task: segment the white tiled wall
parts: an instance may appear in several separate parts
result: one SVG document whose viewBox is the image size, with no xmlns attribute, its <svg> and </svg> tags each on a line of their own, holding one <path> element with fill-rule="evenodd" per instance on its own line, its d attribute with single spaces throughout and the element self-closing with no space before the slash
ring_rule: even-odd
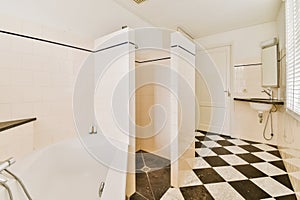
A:
<svg viewBox="0 0 300 200">
<path fill-rule="evenodd" d="M 241 97 L 245 96 L 246 97 L 257 97 L 261 96 L 262 97 L 266 97 L 266 94 L 260 93 L 262 87 L 261 86 L 261 65 L 257 66 L 239 67 L 234 67 L 234 92 L 237 96 Z"/>
<path fill-rule="evenodd" d="M 36 117 L 38 121 L 6 131 L 0 133 L 0 158 L 7 156 L 7 151 L 12 143 L 15 150 L 10 151 L 19 156 L 17 152 L 28 152 L 34 148 L 39 148 L 51 143 L 67 138 L 72 137 L 76 135 L 73 122 L 72 105 L 72 91 L 77 72 L 81 64 L 89 54 L 84 52 L 41 42 L 4 34 L 0 34 L 0 121 L 4 121 L 23 118 Z M 76 36 L 69 32 L 61 31 L 55 29 L 44 25 L 35 24 L 5 16 L 0 16 L 1 29 L 9 31 L 33 36 L 87 48 L 92 48 L 92 41 Z"/>
<path fill-rule="evenodd" d="M 26 124 L 15 128 L 10 129 L 0 133 L 0 160 L 5 160 L 11 157 L 13 157 L 17 160 L 33 151 L 34 136 L 33 125 L 31 122 L 30 124 Z"/>
</svg>

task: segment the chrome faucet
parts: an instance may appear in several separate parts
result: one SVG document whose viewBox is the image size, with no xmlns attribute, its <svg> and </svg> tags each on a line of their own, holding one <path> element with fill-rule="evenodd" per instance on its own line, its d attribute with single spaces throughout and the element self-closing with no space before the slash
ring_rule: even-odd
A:
<svg viewBox="0 0 300 200">
<path fill-rule="evenodd" d="M 4 172 L 17 181 L 18 184 L 20 185 L 28 200 L 32 200 L 32 199 L 28 191 L 22 181 L 13 173 L 6 168 L 8 168 L 13 164 L 16 162 L 14 158 L 10 158 L 6 160 L 1 162 L 0 160 L 0 175 L 6 177 L 3 172 Z M 11 200 L 13 200 L 13 197 L 12 192 L 6 183 L 7 181 L 7 180 L 0 177 L 0 186 L 3 186 L 7 191 L 9 195 L 10 199 Z"/>
<path fill-rule="evenodd" d="M 265 93 L 269 96 L 269 99 L 273 99 L 273 93 L 272 89 L 268 88 L 267 90 L 265 89 L 264 89 L 260 92 Z"/>
<path fill-rule="evenodd" d="M 16 162 L 14 158 L 10 158 L 4 161 L 0 162 L 0 172 L 1 172 L 9 167 Z"/>
</svg>

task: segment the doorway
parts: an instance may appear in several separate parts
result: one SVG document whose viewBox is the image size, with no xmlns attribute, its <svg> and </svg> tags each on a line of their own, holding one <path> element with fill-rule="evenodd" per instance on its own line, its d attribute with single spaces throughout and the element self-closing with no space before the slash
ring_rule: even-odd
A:
<svg viewBox="0 0 300 200">
<path fill-rule="evenodd" d="M 231 89 L 231 83 L 230 79 L 231 69 L 231 47 L 230 45 L 203 50 L 198 50 L 196 57 L 196 67 L 198 71 L 196 74 L 196 93 L 197 101 L 199 112 L 199 117 L 196 123 L 196 129 L 209 132 L 225 135 L 230 135 L 230 131 Z"/>
</svg>

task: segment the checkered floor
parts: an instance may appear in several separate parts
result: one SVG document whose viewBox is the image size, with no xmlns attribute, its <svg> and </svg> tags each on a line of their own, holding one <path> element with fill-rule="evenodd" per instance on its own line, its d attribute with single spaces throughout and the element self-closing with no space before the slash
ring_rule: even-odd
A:
<svg viewBox="0 0 300 200">
<path fill-rule="evenodd" d="M 230 138 L 230 137 L 198 132 L 196 138 L 196 147 L 195 158 L 186 161 L 193 169 L 192 173 L 187 172 L 187 181 L 184 182 L 185 185 L 179 189 L 175 188 L 169 188 L 160 199 L 167 200 L 183 200 L 218 199 L 222 200 L 245 199 L 253 200 L 258 199 L 297 199 L 291 184 L 277 147 L 269 145 L 248 141 Z M 137 199 L 146 199 L 142 197 Z"/>
</svg>

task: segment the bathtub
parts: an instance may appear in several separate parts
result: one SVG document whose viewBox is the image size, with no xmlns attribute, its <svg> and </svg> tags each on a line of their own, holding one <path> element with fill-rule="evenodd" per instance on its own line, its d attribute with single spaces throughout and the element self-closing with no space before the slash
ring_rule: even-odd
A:
<svg viewBox="0 0 300 200">
<path fill-rule="evenodd" d="M 112 200 L 125 199 L 126 181 L 126 173 L 113 170 L 98 162 L 88 154 L 78 139 L 73 139 L 60 142 L 49 146 L 33 153 L 21 160 L 17 160 L 15 164 L 8 169 L 16 174 L 23 182 L 33 199 L 34 200 Z M 10 179 L 7 183 L 11 189 L 13 194 L 14 200 L 26 200 L 26 197 L 14 179 Z M 6 190 L 1 187 L 0 190 L 0 200 L 10 200 Z M 99 196 L 99 187 L 101 182 L 105 182 L 105 186 L 101 198 Z M 123 148 L 127 148 L 125 144 Z"/>
</svg>

